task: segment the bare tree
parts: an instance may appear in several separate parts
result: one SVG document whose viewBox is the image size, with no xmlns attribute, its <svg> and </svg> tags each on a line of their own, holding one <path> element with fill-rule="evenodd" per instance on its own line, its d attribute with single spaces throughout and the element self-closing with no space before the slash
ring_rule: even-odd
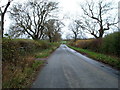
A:
<svg viewBox="0 0 120 90">
<path fill-rule="evenodd" d="M 86 31 L 88 32 L 96 38 L 102 38 L 105 32 L 106 31 L 110 29 L 110 26 L 114 25 L 118 23 L 119 22 L 114 20 L 116 20 L 116 17 L 113 18 L 111 14 L 110 13 L 114 8 L 112 6 L 112 2 L 105 2 L 104 0 L 100 0 L 100 1 L 96 3 L 92 1 L 93 2 L 89 2 L 85 1 L 87 2 L 83 5 L 81 5 L 81 7 L 84 13 L 83 19 L 83 23 L 82 26 L 84 30 L 88 30 Z"/>
<path fill-rule="evenodd" d="M 18 34 L 19 32 L 24 33 L 26 33 L 35 40 L 42 39 L 42 38 L 44 34 L 45 27 L 44 24 L 48 18 L 51 12 L 57 8 L 58 7 L 56 7 L 58 3 L 49 1 L 39 0 L 41 1 L 28 1 L 30 2 L 23 4 L 25 5 L 18 4 L 14 5 L 10 13 L 11 13 L 11 17 L 13 18 L 15 22 L 14 31 L 15 32 Z"/>
<path fill-rule="evenodd" d="M 6 13 L 8 8 L 13 0 L 8 0 L 7 4 L 4 6 L 0 7 L 1 19 L 1 26 L 2 32 L 2 36 L 3 38 L 4 30 L 4 21 L 5 13 Z M 3 12 L 2 9 L 2 8 L 4 8 Z"/>
<path fill-rule="evenodd" d="M 74 22 L 69 25 L 69 29 L 73 32 L 74 36 L 73 35 L 74 41 L 75 42 L 80 34 L 81 35 L 82 35 L 81 26 L 81 22 L 78 20 L 74 20 L 76 21 L 72 21 Z"/>
</svg>

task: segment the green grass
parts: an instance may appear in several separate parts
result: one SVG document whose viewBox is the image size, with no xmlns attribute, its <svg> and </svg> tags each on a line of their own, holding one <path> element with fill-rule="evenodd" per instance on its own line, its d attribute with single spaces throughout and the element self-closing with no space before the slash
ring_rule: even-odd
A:
<svg viewBox="0 0 120 90">
<path fill-rule="evenodd" d="M 52 51 L 52 49 L 47 49 L 45 50 L 41 51 L 43 52 L 36 53 L 35 57 L 38 58 L 44 58 L 49 56 L 49 55 Z"/>
<path fill-rule="evenodd" d="M 49 56 L 59 45 L 60 44 L 56 44 L 52 46 L 50 47 L 52 48 L 49 48 L 35 54 L 36 59 L 37 58 L 44 58 Z"/>
<path fill-rule="evenodd" d="M 8 81 L 4 82 L 2 86 L 4 87 L 2 88 L 27 88 L 25 87 L 29 86 L 30 83 L 32 78 L 36 71 L 40 66 L 44 64 L 44 61 L 34 61 L 31 67 L 29 66 L 30 67 L 26 66 L 22 72 L 21 70 L 17 72 L 13 78 L 9 77 L 12 78 Z"/>
<path fill-rule="evenodd" d="M 69 47 L 81 53 L 87 54 L 87 56 L 94 59 L 102 62 L 108 64 L 113 67 L 119 69 L 120 69 L 120 58 L 110 56 L 99 53 L 94 52 L 89 50 L 79 48 L 68 45 Z"/>
<path fill-rule="evenodd" d="M 38 61 L 36 60 L 32 65 L 32 69 L 34 70 L 38 68 L 39 66 L 44 64 L 44 61 Z"/>
</svg>

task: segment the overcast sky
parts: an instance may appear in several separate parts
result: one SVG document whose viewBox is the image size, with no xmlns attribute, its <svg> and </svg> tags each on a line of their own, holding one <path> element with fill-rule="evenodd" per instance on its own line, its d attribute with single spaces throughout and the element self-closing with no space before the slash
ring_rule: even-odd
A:
<svg viewBox="0 0 120 90">
<path fill-rule="evenodd" d="M 82 12 L 81 7 L 80 9 L 80 5 L 82 2 L 83 4 L 85 0 L 55 0 L 53 1 L 58 1 L 59 3 L 60 10 L 59 13 L 59 18 L 63 23 L 64 21 L 65 26 L 66 27 L 62 28 L 63 33 L 62 36 L 64 39 L 68 33 L 70 33 L 68 29 L 68 27 L 69 23 L 73 20 L 71 19 L 78 19 L 80 16 Z M 10 24 L 10 20 L 8 14 L 6 14 L 5 17 L 5 30 L 6 34 L 7 32 L 9 28 L 8 28 Z M 0 6 L 6 5 L 6 4 L 8 0 L 0 0 Z M 25 0 L 13 0 L 12 4 L 11 2 L 11 7 L 14 2 L 20 3 L 21 1 L 21 3 L 27 1 Z M 116 6 L 119 0 L 114 0 L 115 6 Z M 113 1 L 111 0 L 105 0 L 109 2 L 109 1 Z M 90 35 L 87 37 L 92 37 Z M 54 0 L 50 0 L 52 1 Z M 89 1 L 91 0 L 87 0 Z M 96 1 L 98 0 L 94 0 Z"/>
</svg>

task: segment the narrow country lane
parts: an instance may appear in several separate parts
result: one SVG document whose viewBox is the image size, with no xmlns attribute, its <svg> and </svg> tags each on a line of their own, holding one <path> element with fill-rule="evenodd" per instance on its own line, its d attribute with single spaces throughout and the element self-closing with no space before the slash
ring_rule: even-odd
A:
<svg viewBox="0 0 120 90">
<path fill-rule="evenodd" d="M 111 68 L 99 62 L 98 62 L 86 57 L 75 51 L 66 46 L 67 45 L 62 44 L 49 58 L 48 60 L 48 64 L 45 65 L 45 66 L 41 71 L 37 77 L 37 78 L 34 83 L 33 82 L 32 88 L 118 88 L 118 71 Z"/>
</svg>

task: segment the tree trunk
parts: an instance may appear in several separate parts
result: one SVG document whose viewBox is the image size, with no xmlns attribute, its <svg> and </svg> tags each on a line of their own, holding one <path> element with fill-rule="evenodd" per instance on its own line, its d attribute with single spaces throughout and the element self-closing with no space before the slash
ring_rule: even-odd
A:
<svg viewBox="0 0 120 90">
<path fill-rule="evenodd" d="M 34 40 L 39 40 L 39 37 L 36 35 L 33 35 L 35 36 L 31 38 Z"/>
<path fill-rule="evenodd" d="M 77 34 L 75 34 L 74 42 L 76 42 L 77 38 Z"/>
<path fill-rule="evenodd" d="M 52 38 L 53 37 L 49 36 L 49 41 L 52 42 Z"/>
<path fill-rule="evenodd" d="M 10 4 L 10 2 L 9 0 L 4 10 L 4 11 L 3 13 L 1 9 L 1 25 L 2 33 L 2 37 L 3 39 L 4 29 L 4 17 L 7 10 Z"/>
<path fill-rule="evenodd" d="M 104 31 L 102 27 L 99 31 L 99 38 L 102 38 L 104 33 Z"/>
<path fill-rule="evenodd" d="M 33 38 L 33 40 L 40 40 L 37 38 Z"/>
<path fill-rule="evenodd" d="M 1 21 L 2 17 L 2 12 L 0 12 L 0 38 L 2 38 L 2 19 Z"/>
<path fill-rule="evenodd" d="M 4 13 L 2 13 L 1 16 L 1 25 L 2 33 L 2 37 L 3 39 L 4 29 Z"/>
</svg>

